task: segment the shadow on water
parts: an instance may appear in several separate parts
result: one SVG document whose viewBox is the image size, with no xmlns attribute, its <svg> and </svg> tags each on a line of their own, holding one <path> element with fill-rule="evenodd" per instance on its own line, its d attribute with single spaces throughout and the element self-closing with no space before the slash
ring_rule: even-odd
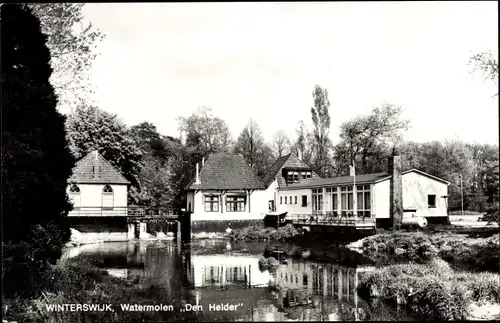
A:
<svg viewBox="0 0 500 323">
<path fill-rule="evenodd" d="M 374 268 L 372 262 L 359 254 L 344 248 L 328 247 L 311 249 L 288 243 L 275 244 L 253 243 L 232 243 L 225 241 L 200 240 L 182 246 L 173 241 L 104 243 L 73 248 L 67 251 L 66 257 L 81 256 L 90 259 L 97 265 L 108 270 L 112 275 L 124 278 L 135 278 L 141 283 L 153 284 L 179 292 L 183 297 L 186 304 L 201 305 L 204 319 L 211 321 L 276 321 L 297 320 L 302 321 L 361 320 L 408 320 L 409 318 L 391 310 L 382 304 L 366 302 L 358 297 L 356 290 L 360 275 Z M 259 259 L 264 256 L 274 256 L 282 261 L 273 272 L 259 269 Z M 231 311 L 210 311 L 209 305 L 233 304 L 238 306 Z"/>
</svg>

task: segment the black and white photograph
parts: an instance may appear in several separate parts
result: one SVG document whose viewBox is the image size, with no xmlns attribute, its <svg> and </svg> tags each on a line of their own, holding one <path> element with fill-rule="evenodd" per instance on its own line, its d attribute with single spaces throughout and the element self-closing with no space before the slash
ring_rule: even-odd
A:
<svg viewBox="0 0 500 323">
<path fill-rule="evenodd" d="M 2 323 L 253 322 L 328 321 L 500 321 L 500 286 L 498 1 L 470 1 L 312 2 L 210 2 L 0 3 L 2 292 Z"/>
</svg>

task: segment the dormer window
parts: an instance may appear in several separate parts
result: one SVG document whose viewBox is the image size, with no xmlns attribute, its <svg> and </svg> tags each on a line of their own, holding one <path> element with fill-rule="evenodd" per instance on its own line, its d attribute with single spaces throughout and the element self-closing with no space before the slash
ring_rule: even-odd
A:
<svg viewBox="0 0 500 323">
<path fill-rule="evenodd" d="M 299 181 L 299 172 L 295 171 L 288 171 L 287 180 L 288 183 L 298 183 Z"/>
</svg>

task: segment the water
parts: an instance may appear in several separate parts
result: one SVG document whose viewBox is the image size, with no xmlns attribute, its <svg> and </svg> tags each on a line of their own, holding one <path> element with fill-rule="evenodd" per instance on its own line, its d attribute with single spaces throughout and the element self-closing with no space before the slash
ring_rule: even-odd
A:
<svg viewBox="0 0 500 323">
<path fill-rule="evenodd" d="M 138 277 L 150 283 L 169 289 L 183 292 L 185 304 L 202 305 L 204 317 L 209 320 L 220 320 L 220 314 L 224 313 L 224 320 L 253 321 L 291 321 L 384 320 L 398 320 L 398 315 L 382 304 L 371 304 L 358 297 L 356 290 L 360 274 L 373 269 L 373 263 L 359 254 L 344 248 L 317 248 L 313 250 L 287 244 L 232 243 L 225 241 L 202 240 L 186 245 L 181 245 L 173 241 L 104 243 L 77 247 L 67 250 L 65 257 L 73 257 L 79 255 L 90 259 L 97 265 L 108 270 L 111 275 L 124 278 Z M 259 269 L 259 258 L 272 255 L 280 259 L 280 264 L 275 271 L 263 270 Z M 209 311 L 208 304 L 230 304 L 239 305 L 234 310 L 221 312 Z M 276 285 L 281 286 L 279 290 L 268 287 Z"/>
</svg>

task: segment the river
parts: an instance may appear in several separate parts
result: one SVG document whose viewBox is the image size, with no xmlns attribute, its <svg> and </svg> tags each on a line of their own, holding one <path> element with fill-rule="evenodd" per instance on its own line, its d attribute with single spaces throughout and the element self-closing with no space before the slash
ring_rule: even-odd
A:
<svg viewBox="0 0 500 323">
<path fill-rule="evenodd" d="M 359 275 L 374 268 L 370 260 L 351 250 L 335 247 L 308 249 L 285 243 L 280 244 L 252 243 L 233 243 L 222 240 L 196 240 L 189 244 L 183 245 L 174 241 L 109 242 L 75 247 L 66 250 L 64 257 L 74 257 L 79 255 L 92 260 L 96 265 L 107 270 L 113 276 L 143 280 L 180 293 L 185 304 L 200 305 L 206 318 L 213 321 L 220 320 L 221 312 L 208 309 L 209 304 L 232 304 L 236 307 L 231 311 L 224 311 L 224 320 L 243 321 L 275 321 L 400 320 L 399 314 L 380 303 L 374 304 L 361 299 L 356 292 Z M 259 269 L 259 258 L 272 254 L 281 260 L 277 269 L 272 271 Z M 276 284 L 282 287 L 278 290 L 267 287 Z"/>
</svg>

